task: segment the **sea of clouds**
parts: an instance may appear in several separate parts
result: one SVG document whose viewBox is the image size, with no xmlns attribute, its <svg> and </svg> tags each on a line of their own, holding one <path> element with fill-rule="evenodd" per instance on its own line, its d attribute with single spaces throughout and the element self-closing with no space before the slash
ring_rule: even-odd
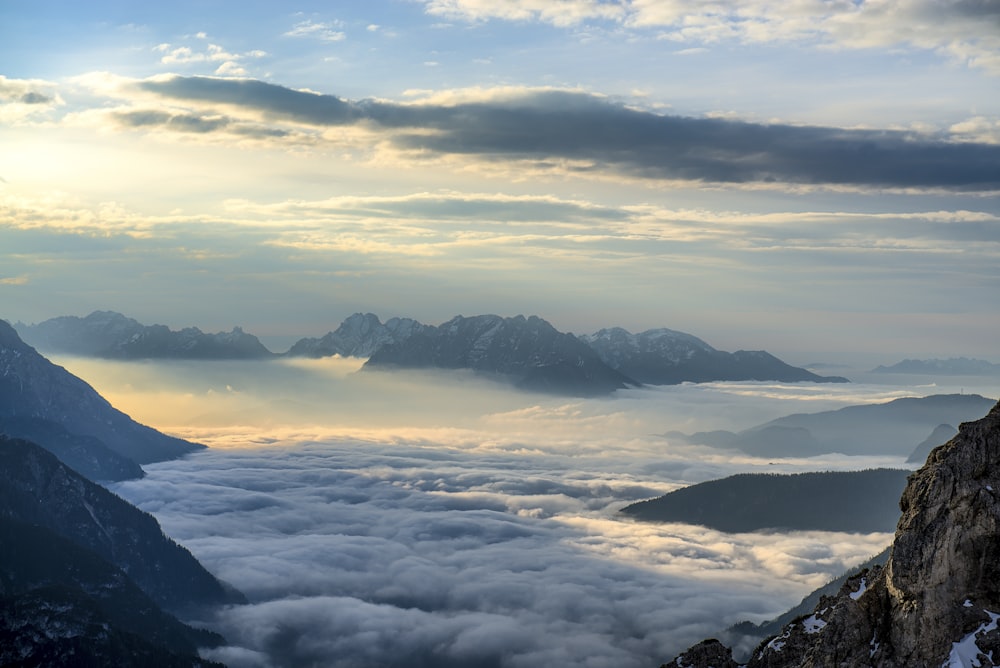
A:
<svg viewBox="0 0 1000 668">
<path fill-rule="evenodd" d="M 892 535 L 813 532 L 727 534 L 692 525 L 639 523 L 617 514 L 622 506 L 684 485 L 744 471 L 804 471 L 903 465 L 897 458 L 839 456 L 794 460 L 757 460 L 737 453 L 683 444 L 663 435 L 671 430 L 742 429 L 788 413 L 815 411 L 930 392 L 891 386 L 725 383 L 630 390 L 602 399 L 571 399 L 523 393 L 461 373 L 357 373 L 357 360 L 214 363 L 124 363 L 69 359 L 61 361 L 138 420 L 211 446 L 184 459 L 147 466 L 147 478 L 113 485 L 114 491 L 158 517 L 166 533 L 188 547 L 214 574 L 246 593 L 250 604 L 224 608 L 204 622 L 224 634 L 228 645 L 205 653 L 232 666 L 530 666 L 651 667 L 672 659 L 680 650 L 741 620 L 764 621 L 795 605 L 805 594 L 887 546 Z"/>
</svg>

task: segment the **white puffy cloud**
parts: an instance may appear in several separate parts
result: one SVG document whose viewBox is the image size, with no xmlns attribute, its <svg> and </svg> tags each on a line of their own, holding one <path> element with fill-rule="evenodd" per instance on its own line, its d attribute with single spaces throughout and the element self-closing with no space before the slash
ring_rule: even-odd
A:
<svg viewBox="0 0 1000 668">
<path fill-rule="evenodd" d="M 856 49 L 879 48 L 910 48 L 936 52 L 957 63 L 981 69 L 993 75 L 1000 75 L 1000 33 L 996 29 L 999 13 L 994 3 L 959 0 L 940 2 L 936 0 L 867 0 L 862 2 L 815 0 L 718 0 L 711 2 L 688 0 L 562 0 L 558 3 L 539 0 L 506 0 L 502 3 L 480 0 L 424 0 L 426 9 L 430 14 L 471 21 L 495 19 L 514 21 L 540 21 L 559 26 L 572 26 L 592 22 L 611 22 L 635 30 L 656 30 L 660 37 L 686 43 L 707 44 L 729 41 L 748 43 L 797 43 L 819 47 Z"/>
</svg>

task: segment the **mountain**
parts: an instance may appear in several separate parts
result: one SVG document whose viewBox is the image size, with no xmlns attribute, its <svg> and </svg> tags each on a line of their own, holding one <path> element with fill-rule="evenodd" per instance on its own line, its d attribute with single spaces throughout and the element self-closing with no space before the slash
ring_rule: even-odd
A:
<svg viewBox="0 0 1000 668">
<path fill-rule="evenodd" d="M 786 625 L 798 618 L 808 617 L 824 597 L 835 596 L 849 580 L 876 566 L 884 566 L 890 554 L 890 548 L 888 547 L 881 552 L 805 596 L 799 604 L 774 619 L 758 624 L 744 621 L 729 627 L 722 635 L 735 646 L 740 646 L 746 655 L 764 639 L 778 635 Z M 898 509 L 896 513 L 898 520 Z"/>
<path fill-rule="evenodd" d="M 275 356 L 254 336 L 246 333 L 238 326 L 230 332 L 210 334 L 193 327 L 175 331 L 163 325 L 144 325 L 119 313 L 108 311 L 96 311 L 85 317 L 61 316 L 32 325 L 18 323 L 17 330 L 21 337 L 35 347 L 46 351 L 115 359 L 263 359 Z"/>
<path fill-rule="evenodd" d="M 702 432 L 689 435 L 672 432 L 667 436 L 681 438 L 691 443 L 738 450 L 760 457 L 806 457 L 835 452 L 852 455 L 882 454 L 906 457 L 940 424 L 959 424 L 981 415 L 996 401 L 976 394 L 955 394 L 902 398 L 879 404 L 855 405 L 835 410 L 809 414 L 793 414 L 735 433 L 726 431 Z"/>
<path fill-rule="evenodd" d="M 220 666 L 198 659 L 197 652 L 200 647 L 220 645 L 223 639 L 216 634 L 187 626 L 163 611 L 129 579 L 125 572 L 92 552 L 44 528 L 0 517 L 0 601 L 0 665 L 90 666 Z"/>
<path fill-rule="evenodd" d="M 115 480 L 142 475 L 135 465 L 176 458 L 203 447 L 159 432 L 136 422 L 113 407 L 85 382 L 45 358 L 19 338 L 15 329 L 0 319 L 0 433 L 38 438 L 39 444 L 67 458 L 68 463 L 94 479 Z"/>
<path fill-rule="evenodd" d="M 946 442 L 955 436 L 959 432 L 951 424 L 939 424 L 931 433 L 927 438 L 916 446 L 913 451 L 907 458 L 906 462 L 909 463 L 919 464 L 925 461 L 933 449 L 939 445 Z"/>
<path fill-rule="evenodd" d="M 886 566 L 874 566 L 850 578 L 834 596 L 823 597 L 810 615 L 796 617 L 775 636 L 761 642 L 744 663 L 747 668 L 832 668 L 836 666 L 877 666 L 881 668 L 997 666 L 1000 656 L 1000 558 L 1000 402 L 982 419 L 960 425 L 958 435 L 932 451 L 925 465 L 910 477 L 899 504 L 902 512 Z M 670 666 L 737 668 L 730 651 L 715 640 L 708 640 L 679 655 Z"/>
<path fill-rule="evenodd" d="M 916 374 L 927 375 L 962 375 L 985 376 L 1000 376 L 1000 364 L 995 364 L 984 360 L 959 357 L 960 358 L 918 360 L 914 359 L 905 359 L 895 364 L 888 366 L 881 365 L 873 369 L 872 373 Z"/>
<path fill-rule="evenodd" d="M 144 593 L 159 605 L 171 610 L 182 610 L 193 606 L 212 605 L 242 600 L 203 568 L 188 551 L 165 536 L 155 518 L 133 506 L 103 487 L 88 480 L 62 463 L 53 455 L 36 444 L 0 435 L 0 517 L 47 530 L 95 554 L 124 571 Z"/>
<path fill-rule="evenodd" d="M 845 378 L 834 376 L 819 376 L 807 370 L 791 366 L 764 351 L 739 351 L 732 353 L 717 350 L 695 336 L 668 329 L 651 329 L 637 335 L 617 327 L 578 337 L 594 349 L 605 363 L 624 374 L 642 383 L 658 385 L 687 382 L 738 381 L 747 380 L 793 382 L 850 382 Z"/>
<path fill-rule="evenodd" d="M 765 529 L 876 532 L 892 531 L 898 518 L 898 499 L 905 485 L 908 471 L 891 469 L 872 469 L 861 471 L 839 472 L 815 472 L 792 474 L 740 474 L 679 489 L 657 498 L 631 504 L 620 511 L 642 521 L 677 522 L 702 525 L 725 532 L 747 532 Z"/>
<path fill-rule="evenodd" d="M 436 327 L 426 326 L 397 343 L 386 344 L 375 350 L 363 368 L 367 370 L 383 368 L 420 368 L 471 369 L 483 374 L 511 381 L 518 387 L 530 390 L 582 396 L 605 394 L 639 384 L 631 378 L 607 366 L 589 346 L 571 334 L 559 332 L 546 321 L 535 316 L 505 318 L 495 315 L 482 315 L 471 317 L 458 316 Z"/>
<path fill-rule="evenodd" d="M 410 336 L 423 330 L 425 326 L 410 318 L 390 318 L 384 325 L 375 314 L 368 314 L 355 313 L 341 323 L 338 329 L 320 338 L 303 338 L 296 342 L 285 355 L 292 356 L 300 356 L 316 358 L 337 355 L 348 357 L 369 357 L 383 345 L 402 342 Z"/>
</svg>

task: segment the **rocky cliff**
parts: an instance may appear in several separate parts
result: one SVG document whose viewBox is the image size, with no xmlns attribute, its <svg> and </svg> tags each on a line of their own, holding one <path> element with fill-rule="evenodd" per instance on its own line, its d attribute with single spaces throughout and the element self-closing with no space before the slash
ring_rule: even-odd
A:
<svg viewBox="0 0 1000 668">
<path fill-rule="evenodd" d="M 983 420 L 961 424 L 957 436 L 932 451 L 925 465 L 910 477 L 900 502 L 901 514 L 887 565 L 864 571 L 847 581 L 836 596 L 822 598 L 812 614 L 795 619 L 776 636 L 763 641 L 745 662 L 746 668 L 831 668 L 837 666 L 875 666 L 881 668 L 965 668 L 1000 665 L 1000 413 L 998 403 Z M 707 641 L 681 654 L 670 665 L 692 668 L 737 668 L 728 650 L 716 641 Z"/>
</svg>

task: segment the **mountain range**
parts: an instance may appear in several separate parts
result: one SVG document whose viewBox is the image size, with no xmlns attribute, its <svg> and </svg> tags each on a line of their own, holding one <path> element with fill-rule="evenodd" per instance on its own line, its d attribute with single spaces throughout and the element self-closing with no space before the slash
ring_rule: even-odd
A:
<svg viewBox="0 0 1000 668">
<path fill-rule="evenodd" d="M 175 458 L 200 449 L 204 446 L 166 435 L 135 421 L 113 407 L 87 383 L 51 362 L 21 340 L 12 326 L 0 319 L 0 433 L 31 440 L 47 448 L 80 473 L 94 480 L 120 480 L 143 476 L 140 465 Z"/>
<path fill-rule="evenodd" d="M 695 645 L 666 665 L 688 668 L 831 668 L 845 666 L 875 666 L 882 668 L 997 666 L 1000 659 L 1000 564 L 1000 450 L 1000 402 L 982 419 L 962 424 L 956 437 L 933 450 L 922 468 L 910 476 L 900 500 L 901 514 L 885 566 L 875 564 L 848 578 L 835 594 L 822 596 L 812 612 L 796 616 L 777 633 L 762 640 L 742 663 L 733 659 L 732 650 L 713 638 Z"/>
<path fill-rule="evenodd" d="M 995 400 L 975 394 L 950 394 L 902 398 L 879 404 L 854 405 L 831 411 L 795 414 L 779 418 L 736 433 L 728 431 L 700 432 L 688 435 L 677 432 L 668 432 L 667 437 L 683 439 L 690 443 L 737 450 L 759 457 L 807 457 L 836 452 L 851 455 L 867 455 L 878 454 L 908 457 L 921 461 L 919 452 L 926 452 L 927 446 L 946 432 L 947 426 L 974 419 L 992 406 Z"/>
<path fill-rule="evenodd" d="M 344 320 L 337 329 L 319 338 L 301 338 L 283 356 L 315 358 L 333 356 L 368 358 L 366 368 L 423 368 L 468 369 L 510 382 L 523 389 L 575 395 L 595 395 L 644 384 L 653 385 L 719 381 L 848 382 L 840 376 L 822 376 L 785 363 L 765 351 L 722 352 L 694 336 L 668 329 L 653 329 L 635 335 L 621 328 L 607 328 L 590 335 L 577 336 L 559 331 L 537 316 L 503 318 L 497 315 L 457 316 L 438 326 L 425 325 L 409 318 L 391 318 L 384 323 L 372 313 L 357 313 Z M 34 325 L 17 324 L 17 329 L 26 341 L 45 351 L 122 359 L 162 358 L 185 359 L 267 359 L 276 356 L 251 335 L 237 328 L 228 333 L 206 334 L 193 327 L 175 332 L 161 325 L 146 326 L 115 312 L 99 311 L 84 317 L 62 316 Z"/>
<path fill-rule="evenodd" d="M 35 347 L 46 351 L 104 358 L 118 359 L 263 359 L 275 356 L 255 336 L 245 333 L 239 326 L 229 332 L 208 334 L 193 326 L 175 331 L 163 325 L 144 325 L 119 313 L 108 311 L 96 311 L 84 317 L 60 316 L 32 325 L 17 323 L 15 327 L 21 337 Z"/>
<path fill-rule="evenodd" d="M 915 359 L 905 359 L 895 364 L 888 366 L 881 365 L 873 369 L 872 373 L 897 374 L 950 375 L 992 376 L 1000 376 L 1000 364 L 995 364 L 984 360 L 960 357 L 956 358 L 919 360 Z"/>
</svg>

